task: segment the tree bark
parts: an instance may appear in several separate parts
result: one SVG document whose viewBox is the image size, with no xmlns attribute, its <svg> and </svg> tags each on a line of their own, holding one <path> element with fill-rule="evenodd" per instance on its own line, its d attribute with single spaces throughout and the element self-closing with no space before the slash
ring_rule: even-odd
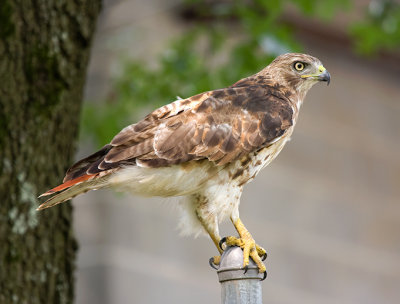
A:
<svg viewBox="0 0 400 304">
<path fill-rule="evenodd" d="M 37 198 L 39 194 L 61 182 L 65 171 L 71 163 L 75 148 L 83 88 L 91 41 L 100 7 L 100 0 L 0 0 L 0 7 L 0 274 L 0 303 L 69 303 L 73 302 L 75 259 L 77 244 L 72 231 L 71 204 L 65 204 L 39 212 L 35 210 L 39 203 Z"/>
</svg>

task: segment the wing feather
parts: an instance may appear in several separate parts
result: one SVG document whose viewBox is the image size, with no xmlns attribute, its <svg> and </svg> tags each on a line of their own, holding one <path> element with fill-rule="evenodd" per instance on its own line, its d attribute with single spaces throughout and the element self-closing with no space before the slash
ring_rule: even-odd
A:
<svg viewBox="0 0 400 304">
<path fill-rule="evenodd" d="M 77 163 L 67 172 L 66 181 L 84 174 L 96 174 L 103 171 L 113 171 L 121 166 L 129 164 L 150 167 L 159 167 L 182 163 L 192 160 L 208 159 L 219 165 L 223 165 L 238 159 L 246 154 L 259 149 L 272 143 L 285 133 L 293 124 L 293 111 L 289 101 L 276 87 L 256 84 L 250 82 L 245 85 L 207 92 L 182 100 L 178 100 L 156 110 L 137 123 L 126 127 L 107 145 L 100 151 Z"/>
</svg>

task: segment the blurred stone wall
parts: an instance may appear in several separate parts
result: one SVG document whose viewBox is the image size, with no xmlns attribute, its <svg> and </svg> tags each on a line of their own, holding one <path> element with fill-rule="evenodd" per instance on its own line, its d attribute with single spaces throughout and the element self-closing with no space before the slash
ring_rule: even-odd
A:
<svg viewBox="0 0 400 304">
<path fill-rule="evenodd" d="M 293 138 L 276 160 L 245 188 L 241 206 L 241 217 L 259 244 L 267 249 L 269 256 L 267 260 L 268 279 L 263 283 L 264 303 L 331 304 L 399 303 L 400 292 L 400 74 L 377 63 L 371 64 L 354 56 L 339 45 L 324 43 L 304 34 L 302 38 L 309 53 L 321 59 L 332 76 L 331 86 L 318 85 L 311 90 L 303 106 Z M 208 265 L 209 257 L 216 254 L 215 246 L 206 238 L 183 238 L 178 236 L 173 200 L 153 199 L 116 195 L 109 190 L 89 193 L 74 200 L 76 225 L 75 230 L 80 242 L 77 279 L 77 304 L 92 303 L 220 303 L 220 289 L 216 274 Z M 124 56 L 150 59 L 160 51 L 168 40 L 181 32 L 186 26 L 171 13 L 181 1 L 175 0 L 120 0 L 106 1 L 99 23 L 92 55 L 86 90 L 87 100 L 103 99 L 110 87 L 110 80 L 118 71 L 118 61 Z M 228 222 L 222 226 L 222 236 L 234 233 L 234 228 Z M 82 145 L 78 158 L 91 152 L 87 145 Z"/>
</svg>

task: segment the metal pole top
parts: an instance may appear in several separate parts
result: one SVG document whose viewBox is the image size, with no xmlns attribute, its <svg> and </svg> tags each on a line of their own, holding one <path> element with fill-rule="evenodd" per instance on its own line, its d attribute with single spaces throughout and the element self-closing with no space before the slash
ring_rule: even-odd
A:
<svg viewBox="0 0 400 304">
<path fill-rule="evenodd" d="M 246 273 L 243 264 L 243 252 L 241 248 L 234 246 L 236 247 L 229 247 L 225 249 L 221 257 L 220 264 L 217 270 L 219 281 L 221 284 L 221 304 L 262 304 L 262 290 L 261 281 L 264 277 L 264 273 L 259 273 L 259 270 L 255 263 L 250 259 Z"/>
<path fill-rule="evenodd" d="M 246 274 L 243 265 L 243 252 L 241 248 L 234 246 L 225 249 L 222 255 L 219 267 L 217 271 L 219 280 L 221 283 L 226 281 L 237 280 L 247 280 L 252 279 L 261 280 L 264 278 L 264 274 L 260 273 L 256 264 L 250 259 L 247 269 Z"/>
</svg>

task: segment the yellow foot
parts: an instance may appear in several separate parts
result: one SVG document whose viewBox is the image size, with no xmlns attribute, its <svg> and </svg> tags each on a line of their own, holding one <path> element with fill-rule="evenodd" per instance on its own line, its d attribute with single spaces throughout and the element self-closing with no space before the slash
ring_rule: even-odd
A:
<svg viewBox="0 0 400 304">
<path fill-rule="evenodd" d="M 249 257 L 251 257 L 258 267 L 260 273 L 266 272 L 266 268 L 263 262 L 267 256 L 266 250 L 256 244 L 254 240 L 249 233 L 245 233 L 241 238 L 237 238 L 232 236 L 222 238 L 219 245 L 222 250 L 222 244 L 224 243 L 228 246 L 239 246 L 243 251 L 243 268 L 247 269 L 249 262 Z"/>
</svg>

